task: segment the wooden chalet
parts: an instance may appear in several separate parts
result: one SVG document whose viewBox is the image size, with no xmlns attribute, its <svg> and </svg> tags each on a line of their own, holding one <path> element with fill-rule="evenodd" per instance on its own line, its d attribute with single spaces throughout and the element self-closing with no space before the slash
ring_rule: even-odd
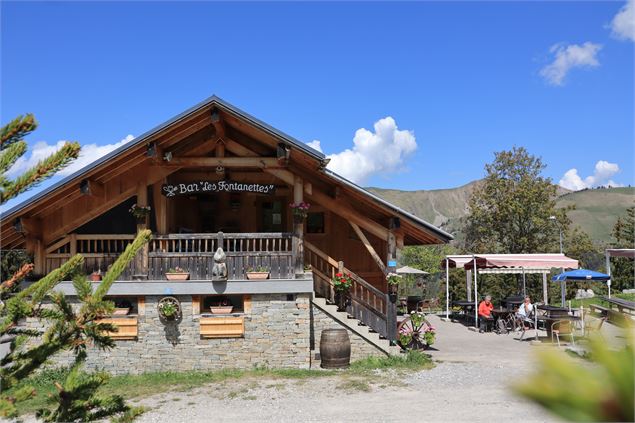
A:
<svg viewBox="0 0 635 423">
<path fill-rule="evenodd" d="M 131 240 L 139 228 L 150 228 L 154 235 L 149 244 L 114 285 L 109 295 L 134 299 L 132 309 L 139 316 L 152 296 L 170 295 L 179 296 L 192 307 L 191 314 L 203 317 L 207 296 L 240 296 L 236 309 L 247 315 L 248 303 L 257 295 L 300 295 L 332 297 L 331 277 L 339 270 L 350 272 L 355 282 L 351 292 L 350 312 L 383 336 L 393 338 L 393 310 L 388 299 L 385 273 L 396 264 L 398 250 L 404 246 L 445 243 L 451 239 L 450 235 L 368 192 L 327 169 L 328 160 L 324 155 L 214 96 L 133 140 L 4 213 L 0 227 L 1 249 L 25 249 L 34 255 L 35 273 L 44 275 L 78 252 L 85 257 L 85 272 L 105 271 Z M 226 254 L 229 279 L 221 286 L 211 281 L 214 253 L 220 246 Z M 166 281 L 165 273 L 176 265 L 190 272 L 188 282 Z M 267 281 L 248 281 L 245 274 L 249 267 L 264 267 L 271 273 Z M 310 202 L 308 216 L 302 220 L 294 219 L 290 203 Z M 152 207 L 150 215 L 139 222 L 129 211 L 133 204 Z M 139 328 L 133 328 L 129 338 L 140 339 Z M 241 333 L 244 337 L 249 327 L 243 319 Z M 72 295 L 72 287 L 69 283 L 60 287 Z"/>
</svg>

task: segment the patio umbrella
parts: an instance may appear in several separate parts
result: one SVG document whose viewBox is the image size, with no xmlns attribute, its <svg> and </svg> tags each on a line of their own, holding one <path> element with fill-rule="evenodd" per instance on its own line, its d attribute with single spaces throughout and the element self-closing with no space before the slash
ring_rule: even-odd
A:
<svg viewBox="0 0 635 423">
<path fill-rule="evenodd" d="M 399 267 L 396 271 L 397 274 L 411 274 L 426 275 L 430 273 L 408 266 Z"/>
<path fill-rule="evenodd" d="M 577 269 L 575 270 L 567 271 L 553 277 L 551 281 L 557 282 L 561 282 L 562 286 L 561 291 L 562 303 L 564 307 L 565 301 L 565 293 L 566 281 L 571 280 L 578 281 L 583 280 L 606 281 L 610 280 L 610 276 L 606 274 L 590 270 L 584 269 Z M 609 299 L 610 297 L 610 290 L 609 292 Z"/>
</svg>

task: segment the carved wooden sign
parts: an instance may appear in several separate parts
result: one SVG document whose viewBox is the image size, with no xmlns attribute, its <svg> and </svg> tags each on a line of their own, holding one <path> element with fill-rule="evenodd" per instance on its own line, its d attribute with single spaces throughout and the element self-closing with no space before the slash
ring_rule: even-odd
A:
<svg viewBox="0 0 635 423">
<path fill-rule="evenodd" d="M 245 183 L 226 180 L 220 181 L 202 181 L 185 183 L 171 184 L 166 184 L 162 185 L 162 194 L 167 197 L 174 197 L 180 195 L 190 195 L 200 193 L 229 192 L 243 192 L 261 194 L 273 194 L 276 188 L 274 184 Z"/>
</svg>

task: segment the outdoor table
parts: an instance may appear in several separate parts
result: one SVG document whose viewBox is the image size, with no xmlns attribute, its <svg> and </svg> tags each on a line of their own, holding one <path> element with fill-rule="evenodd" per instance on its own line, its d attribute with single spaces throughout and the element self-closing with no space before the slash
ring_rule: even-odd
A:
<svg viewBox="0 0 635 423">
<path fill-rule="evenodd" d="M 566 314 L 567 315 L 553 316 L 537 316 L 537 321 L 545 321 L 545 328 L 547 332 L 547 337 L 551 339 L 552 333 L 552 326 L 554 322 L 559 321 L 568 321 L 572 323 L 576 322 L 581 320 L 581 318 L 577 316 L 573 316 Z"/>
<path fill-rule="evenodd" d="M 466 300 L 458 300 L 453 302 L 453 305 L 456 306 L 460 307 L 463 311 L 464 313 L 464 317 L 466 321 L 470 318 L 473 318 L 472 313 L 474 309 L 475 303 L 474 305 L 474 301 Z"/>
<path fill-rule="evenodd" d="M 557 319 L 555 318 L 569 316 L 569 309 L 561 307 L 546 304 L 542 305 L 537 305 L 537 309 L 545 311 L 547 317 Z"/>
<path fill-rule="evenodd" d="M 615 298 L 601 297 L 603 300 L 613 305 L 617 306 L 618 310 L 623 313 L 624 311 L 622 310 L 626 309 L 630 311 L 635 311 L 635 302 L 619 298 Z"/>
</svg>

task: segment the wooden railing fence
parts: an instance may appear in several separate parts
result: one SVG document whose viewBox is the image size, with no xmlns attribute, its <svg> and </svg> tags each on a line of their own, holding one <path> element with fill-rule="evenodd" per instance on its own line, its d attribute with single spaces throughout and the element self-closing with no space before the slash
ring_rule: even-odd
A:
<svg viewBox="0 0 635 423">
<path fill-rule="evenodd" d="M 292 233 L 259 233 L 205 234 L 183 234 L 155 235 L 148 245 L 147 269 L 139 268 L 143 261 L 133 260 L 121 276 L 120 280 L 130 280 L 136 275 L 147 275 L 148 280 L 163 280 L 165 272 L 178 266 L 190 272 L 190 280 L 211 280 L 214 254 L 221 244 L 225 252 L 229 279 L 246 279 L 245 272 L 250 268 L 264 267 L 269 270 L 273 279 L 285 279 L 294 277 L 294 260 L 292 256 Z M 108 268 L 134 239 L 134 235 L 85 235 L 71 234 L 50 246 L 46 251 L 46 271 L 49 272 L 58 267 L 73 255 L 80 252 L 84 257 L 84 272 L 88 274 L 100 270 L 104 274 Z"/>
<path fill-rule="evenodd" d="M 314 289 L 316 294 L 334 303 L 335 295 L 332 279 L 339 271 L 351 276 L 353 283 L 349 291 L 350 301 L 347 307 L 347 312 L 384 337 L 388 338 L 392 333 L 387 326 L 389 305 L 388 295 L 371 285 L 351 270 L 345 267 L 344 263 L 329 256 L 305 239 L 305 264 L 310 265 L 314 276 Z"/>
</svg>

